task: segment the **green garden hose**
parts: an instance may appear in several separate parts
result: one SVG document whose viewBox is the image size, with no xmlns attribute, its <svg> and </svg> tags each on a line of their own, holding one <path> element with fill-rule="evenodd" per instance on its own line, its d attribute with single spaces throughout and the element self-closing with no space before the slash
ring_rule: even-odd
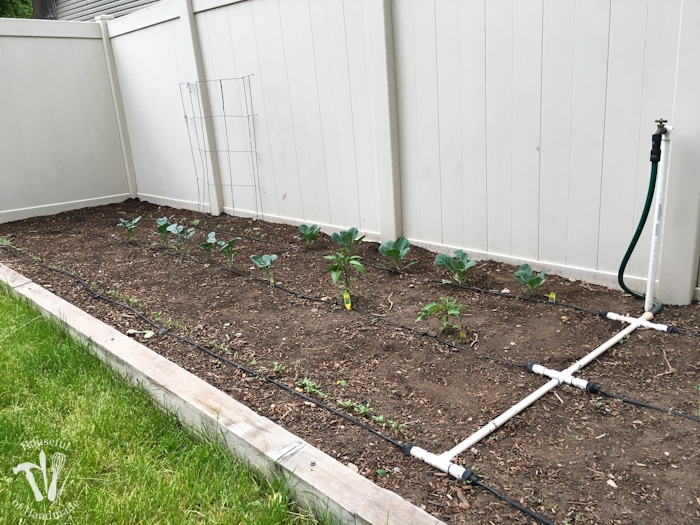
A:
<svg viewBox="0 0 700 525">
<path fill-rule="evenodd" d="M 634 297 L 641 299 L 645 299 L 645 295 L 634 291 L 627 287 L 624 281 L 624 271 L 641 235 L 649 213 L 653 199 L 656 183 L 658 165 L 658 161 L 652 161 L 649 185 L 646 199 L 643 211 L 635 233 L 622 260 L 618 273 L 618 282 L 623 290 Z M 659 301 L 655 300 L 651 313 L 655 315 L 659 313 L 663 305 Z"/>
</svg>

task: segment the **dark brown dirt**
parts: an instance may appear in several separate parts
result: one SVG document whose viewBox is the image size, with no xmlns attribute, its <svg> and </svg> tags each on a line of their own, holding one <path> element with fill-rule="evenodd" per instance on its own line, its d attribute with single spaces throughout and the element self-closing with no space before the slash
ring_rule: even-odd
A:
<svg viewBox="0 0 700 525">
<path fill-rule="evenodd" d="M 619 292 L 549 275 L 539 297 L 556 292 L 556 304 L 536 303 L 435 283 L 446 275 L 432 263 L 435 254 L 413 247 L 408 257 L 420 259 L 408 276 L 369 266 L 367 275 L 352 283 L 353 312 L 345 310 L 326 270 L 329 263 L 322 256 L 338 249 L 325 234 L 309 250 L 295 238 L 296 228 L 239 218 L 210 217 L 134 201 L 0 225 L 0 237 L 9 238 L 22 255 L 81 276 L 96 290 L 129 303 L 162 325 L 210 347 L 229 358 L 302 391 L 304 379 L 316 383 L 329 404 L 364 421 L 394 439 L 441 454 L 546 382 L 517 365 L 534 362 L 562 370 L 621 330 L 625 325 L 568 308 L 561 303 L 637 316 L 643 303 Z M 455 461 L 475 470 L 482 481 L 557 523 L 635 524 L 640 523 L 700 523 L 700 423 L 560 386 Z M 134 337 L 345 463 L 353 463 L 362 474 L 450 523 L 531 523 L 531 519 L 479 487 L 466 486 L 401 453 L 398 448 L 348 422 L 162 333 L 148 339 L 138 332 Z M 584 369 L 580 375 L 610 392 L 698 416 L 699 407 L 699 337 L 640 329 Z M 151 329 L 132 313 L 93 297 L 73 280 L 17 258 L 8 248 L 0 250 L 0 261 L 123 331 Z M 265 274 L 250 263 L 250 254 L 276 253 L 273 271 L 275 282 L 299 293 L 339 304 L 310 300 L 223 269 L 228 263 L 216 252 L 212 266 L 199 246 L 209 231 L 216 231 L 220 240 L 242 235 L 233 269 L 261 279 Z M 438 334 L 439 322 L 434 318 L 414 323 L 422 306 L 443 297 L 453 297 L 467 308 L 459 321 L 466 334 L 446 333 L 440 337 L 464 348 L 456 349 L 381 319 Z M 194 261 L 177 257 L 175 249 L 159 250 L 154 219 L 167 215 L 174 222 L 202 221 L 189 249 Z M 466 286 L 526 295 L 527 291 L 513 280 L 514 267 L 488 262 L 469 270 Z M 699 307 L 665 307 L 656 321 L 694 332 L 700 331 Z M 137 244 L 124 242 L 124 230 L 116 227 L 117 219 L 143 216 L 136 231 Z M 380 264 L 376 243 L 362 243 L 358 251 L 365 263 Z M 342 399 L 372 408 L 367 416 L 339 406 Z M 495 357 L 497 362 L 468 353 L 468 349 Z M 389 419 L 402 429 L 390 428 Z"/>
</svg>

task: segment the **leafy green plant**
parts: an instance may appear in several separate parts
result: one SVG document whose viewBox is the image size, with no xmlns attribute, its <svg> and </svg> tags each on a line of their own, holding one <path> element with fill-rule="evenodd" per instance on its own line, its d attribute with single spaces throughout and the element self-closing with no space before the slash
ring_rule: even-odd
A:
<svg viewBox="0 0 700 525">
<path fill-rule="evenodd" d="M 201 242 L 198 244 L 207 254 L 209 260 L 212 261 L 212 252 L 213 248 L 217 246 L 218 242 L 216 238 L 216 233 L 212 231 L 208 234 L 206 242 Z"/>
<path fill-rule="evenodd" d="M 358 237 L 359 233 L 357 229 L 353 227 L 348 230 L 338 232 L 334 232 L 331 236 L 331 240 L 335 243 L 343 247 L 341 251 L 351 256 L 356 246 L 366 237 L 364 236 Z"/>
<path fill-rule="evenodd" d="M 365 267 L 360 261 L 362 257 L 355 255 L 351 255 L 344 251 L 340 251 L 323 257 L 333 262 L 327 271 L 331 276 L 334 285 L 339 286 L 342 292 L 349 292 L 351 279 L 349 274 L 352 269 L 363 275 L 367 274 Z"/>
<path fill-rule="evenodd" d="M 387 422 L 392 430 L 393 430 L 406 434 L 406 424 L 404 423 L 400 423 L 394 420 L 387 420 Z"/>
<path fill-rule="evenodd" d="M 313 382 L 310 378 L 305 377 L 305 378 L 297 382 L 297 386 L 301 387 L 307 393 L 317 395 L 324 399 L 328 398 L 328 394 L 324 393 L 321 389 L 320 384 Z"/>
<path fill-rule="evenodd" d="M 390 259 L 391 263 L 385 262 L 381 264 L 388 266 L 393 263 L 394 269 L 398 271 L 402 271 L 418 262 L 419 260 L 415 259 L 402 266 L 402 262 L 410 248 L 410 243 L 405 237 L 401 236 L 394 241 L 392 240 L 387 241 L 379 246 L 378 251 L 384 256 Z"/>
<path fill-rule="evenodd" d="M 184 226 L 176 223 L 168 226 L 166 231 L 173 234 L 177 237 L 170 241 L 174 243 L 179 244 L 184 255 L 188 255 L 188 248 L 190 239 L 194 236 L 195 232 L 195 228 L 189 228 L 185 230 Z"/>
<path fill-rule="evenodd" d="M 450 317 L 460 318 L 460 312 L 466 308 L 455 299 L 442 297 L 439 302 L 432 302 L 425 305 L 414 322 L 419 322 L 427 317 L 434 316 L 438 317 L 442 324 L 440 331 L 441 333 L 445 331 L 454 329 L 459 330 L 460 326 L 457 324 L 452 324 Z"/>
<path fill-rule="evenodd" d="M 238 254 L 234 250 L 236 243 L 242 239 L 239 236 L 226 242 L 222 241 L 218 241 L 219 249 L 220 253 L 224 255 L 228 261 L 230 265 L 233 265 L 233 258 Z"/>
<path fill-rule="evenodd" d="M 361 416 L 368 416 L 374 411 L 370 406 L 369 400 L 364 403 L 356 403 L 353 407 L 354 411 Z"/>
<path fill-rule="evenodd" d="M 517 282 L 526 286 L 530 293 L 530 295 L 535 295 L 545 281 L 544 275 L 548 272 L 544 269 L 538 273 L 534 272 L 529 264 L 523 264 L 517 270 L 514 275 Z"/>
<path fill-rule="evenodd" d="M 338 405 L 342 407 L 347 409 L 351 408 L 355 406 L 355 402 L 351 400 L 346 400 L 338 399 L 337 401 Z"/>
<path fill-rule="evenodd" d="M 126 230 L 125 234 L 127 239 L 132 240 L 135 236 L 135 232 L 137 225 L 141 218 L 140 216 L 131 220 L 120 218 L 118 223 L 118 227 L 122 227 Z"/>
<path fill-rule="evenodd" d="M 272 262 L 277 258 L 276 254 L 265 254 L 261 256 L 257 255 L 251 255 L 250 258 L 253 263 L 260 268 L 264 270 L 269 281 L 271 286 L 275 285 L 274 284 L 274 280 L 272 276 Z"/>
<path fill-rule="evenodd" d="M 160 235 L 163 242 L 167 249 L 168 243 L 168 237 L 169 235 L 168 228 L 171 224 L 169 218 L 166 216 L 156 220 L 156 226 L 157 230 L 154 234 Z"/>
<path fill-rule="evenodd" d="M 305 241 L 308 245 L 312 245 L 316 240 L 321 230 L 319 226 L 315 225 L 307 226 L 309 225 L 300 224 L 298 228 L 300 235 L 293 237 L 299 240 Z"/>
<path fill-rule="evenodd" d="M 433 263 L 437 266 L 446 268 L 451 273 L 452 277 L 457 283 L 462 284 L 464 275 L 467 270 L 476 265 L 476 261 L 468 259 L 468 254 L 460 249 L 455 251 L 454 258 L 442 253 L 438 253 Z M 443 280 L 443 282 L 448 283 L 452 281 L 447 280 Z"/>
</svg>

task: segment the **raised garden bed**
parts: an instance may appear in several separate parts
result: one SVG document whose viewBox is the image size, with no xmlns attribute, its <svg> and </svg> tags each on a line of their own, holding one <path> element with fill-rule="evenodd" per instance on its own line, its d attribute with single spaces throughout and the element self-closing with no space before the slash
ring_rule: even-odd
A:
<svg viewBox="0 0 700 525">
<path fill-rule="evenodd" d="M 0 261 L 132 336 L 345 463 L 352 463 L 361 473 L 450 523 L 527 523 L 531 519 L 477 487 L 465 485 L 401 453 L 399 449 L 356 425 L 174 338 L 159 333 L 132 312 L 96 298 L 73 279 L 34 264 L 33 259 L 79 276 L 97 291 L 139 310 L 158 324 L 365 422 L 388 437 L 441 454 L 546 382 L 542 377 L 529 374 L 521 365 L 532 361 L 561 371 L 626 326 L 561 304 L 574 304 L 592 312 L 603 310 L 638 316 L 644 305 L 620 292 L 548 275 L 538 303 L 439 283 L 448 274 L 433 265 L 435 254 L 412 247 L 407 258 L 420 260 L 405 276 L 369 265 L 367 274 L 351 284 L 353 311 L 347 311 L 326 270 L 330 262 L 322 257 L 339 249 L 324 234 L 309 248 L 295 238 L 297 228 L 238 218 L 205 216 L 135 201 L 1 225 L 0 235 L 22 250 L 0 249 Z M 484 482 L 557 523 L 696 523 L 700 518 L 700 423 L 565 387 L 557 388 L 455 461 L 475 470 Z M 610 392 L 697 416 L 700 378 L 698 337 L 640 329 L 584 369 L 580 375 Z M 468 287 L 529 295 L 513 278 L 514 267 L 486 262 L 467 271 L 465 283 Z M 466 307 L 459 322 L 465 334 L 455 331 L 439 335 L 448 345 L 435 339 L 441 324 L 434 318 L 414 323 L 425 303 L 453 297 Z M 191 225 L 198 218 L 200 226 L 190 244 L 190 258 L 180 257 L 174 249 L 164 250 L 155 231 L 157 217 Z M 216 231 L 219 240 L 241 235 L 231 273 L 225 258 L 215 251 L 212 264 L 197 243 L 205 241 L 209 231 Z M 657 320 L 694 333 L 700 330 L 697 307 L 665 307 Z M 272 268 L 276 286 L 271 288 L 249 257 L 254 254 L 277 254 Z M 357 250 L 363 262 L 377 265 L 383 260 L 375 243 L 365 242 Z M 135 231 L 135 243 L 126 242 L 116 220 L 142 217 Z M 556 303 L 546 303 L 548 292 L 556 292 Z"/>
</svg>

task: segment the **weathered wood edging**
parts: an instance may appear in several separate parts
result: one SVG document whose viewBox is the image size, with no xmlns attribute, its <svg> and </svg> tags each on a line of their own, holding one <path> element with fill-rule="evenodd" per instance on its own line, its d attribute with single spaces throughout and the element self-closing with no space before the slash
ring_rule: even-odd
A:
<svg viewBox="0 0 700 525">
<path fill-rule="evenodd" d="M 0 263 L 0 281 L 8 284 L 15 294 L 26 299 L 45 315 L 61 320 L 73 336 L 82 341 L 87 341 L 101 361 L 135 385 L 142 386 L 159 405 L 176 414 L 184 425 L 218 438 L 232 454 L 259 468 L 267 475 L 283 475 L 298 504 L 322 512 L 329 512 L 346 524 L 436 524 L 443 523 L 389 490 L 383 489 L 295 435 L 264 417 L 182 368 Z"/>
</svg>

